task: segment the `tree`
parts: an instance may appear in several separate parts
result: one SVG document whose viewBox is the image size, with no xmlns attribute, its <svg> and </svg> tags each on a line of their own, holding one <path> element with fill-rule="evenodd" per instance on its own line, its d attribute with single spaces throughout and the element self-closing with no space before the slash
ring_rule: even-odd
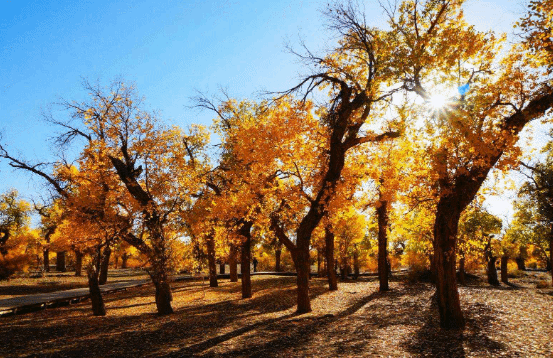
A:
<svg viewBox="0 0 553 358">
<path fill-rule="evenodd" d="M 405 93 L 415 94 L 423 103 L 417 111 L 419 120 L 424 124 L 420 140 L 429 140 L 425 152 L 434 173 L 433 178 L 437 199 L 434 232 L 434 258 L 437 276 L 437 294 L 441 326 L 445 328 L 457 328 L 465 326 L 460 304 L 455 275 L 458 226 L 461 214 L 473 199 L 492 168 L 502 169 L 514 165 L 520 151 L 515 145 L 518 135 L 527 123 L 544 115 L 553 104 L 553 93 L 545 69 L 530 58 L 522 45 L 514 46 L 506 56 L 502 57 L 499 47 L 503 40 L 492 33 L 479 33 L 464 21 L 461 6 L 464 1 L 428 1 L 423 3 L 408 1 L 400 4 L 398 16 L 390 15 L 395 36 L 398 76 L 403 80 Z M 458 89 L 449 98 L 436 95 L 448 88 Z"/>
</svg>

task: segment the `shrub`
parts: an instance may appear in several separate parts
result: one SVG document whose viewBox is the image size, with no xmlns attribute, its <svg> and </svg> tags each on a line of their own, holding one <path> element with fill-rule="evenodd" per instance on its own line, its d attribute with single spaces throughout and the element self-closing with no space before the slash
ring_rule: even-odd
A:
<svg viewBox="0 0 553 358">
<path fill-rule="evenodd" d="M 539 289 L 547 288 L 551 287 L 551 283 L 548 281 L 544 280 L 540 280 L 536 285 L 536 288 L 541 288 Z"/>
</svg>

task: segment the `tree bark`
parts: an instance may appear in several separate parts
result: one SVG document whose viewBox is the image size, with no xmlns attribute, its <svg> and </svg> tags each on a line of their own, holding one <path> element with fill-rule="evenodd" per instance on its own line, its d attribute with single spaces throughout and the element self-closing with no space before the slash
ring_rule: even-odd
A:
<svg viewBox="0 0 553 358">
<path fill-rule="evenodd" d="M 459 262 L 459 281 L 461 285 L 466 286 L 466 282 L 465 265 L 465 256 L 463 255 L 461 255 Z"/>
<path fill-rule="evenodd" d="M 101 262 L 99 278 L 98 280 L 100 285 L 102 285 L 106 284 L 108 276 L 110 257 L 111 259 L 111 253 L 112 251 L 110 246 L 108 243 L 104 249 Z"/>
<path fill-rule="evenodd" d="M 252 222 L 245 222 L 240 229 L 240 233 L 243 237 L 242 247 L 241 254 L 241 268 L 242 298 L 252 298 L 251 283 L 250 265 L 251 259 L 251 228 L 253 224 Z"/>
<path fill-rule="evenodd" d="M 49 249 L 47 248 L 46 247 L 43 251 L 44 271 L 45 270 L 46 272 L 50 272 L 50 268 L 49 253 Z"/>
<path fill-rule="evenodd" d="M 353 256 L 354 266 L 354 274 L 353 278 L 356 279 L 358 279 L 360 273 L 359 260 L 359 253 L 357 247 L 355 247 Z"/>
<path fill-rule="evenodd" d="M 93 315 L 98 316 L 106 316 L 106 311 L 105 306 L 102 295 L 100 289 L 98 279 L 100 266 L 101 256 L 101 250 L 102 249 L 98 248 L 97 253 L 87 269 L 88 282 L 92 309 Z"/>
<path fill-rule="evenodd" d="M 220 263 L 220 274 L 225 274 L 225 263 Z"/>
<path fill-rule="evenodd" d="M 215 243 L 214 238 L 212 233 L 206 239 L 208 266 L 210 283 L 210 287 L 218 287 L 216 267 L 215 248 Z"/>
<path fill-rule="evenodd" d="M 309 293 L 309 278 L 310 274 L 309 259 L 309 249 L 304 248 L 297 250 L 296 260 L 297 282 L 297 313 L 300 314 L 311 312 L 311 309 Z"/>
<path fill-rule="evenodd" d="M 376 211 L 377 211 L 378 229 L 378 262 L 379 284 L 379 292 L 389 291 L 389 284 L 388 255 L 387 251 L 388 241 L 387 237 L 388 215 L 387 201 L 383 200 L 378 201 Z"/>
<path fill-rule="evenodd" d="M 282 250 L 279 248 L 278 247 L 275 251 L 275 271 L 277 272 L 281 272 L 281 256 Z"/>
<path fill-rule="evenodd" d="M 436 292 L 437 296 L 441 327 L 446 328 L 460 328 L 464 327 L 465 323 L 461 309 L 456 279 L 456 237 L 458 229 L 458 224 L 461 212 L 463 208 L 455 197 L 445 196 L 440 198 L 436 210 L 436 215 L 434 229 L 434 251 L 433 262 L 436 273 Z"/>
<path fill-rule="evenodd" d="M 172 314 L 173 310 L 171 305 L 172 297 L 172 293 L 170 285 L 168 278 L 165 274 L 161 272 L 157 272 L 152 275 L 152 280 L 154 284 L 156 290 L 155 295 L 156 307 L 159 315 L 163 315 Z"/>
<path fill-rule="evenodd" d="M 517 268 L 520 270 L 526 270 L 525 262 L 524 258 L 520 257 L 518 257 L 515 259 L 517 266 Z"/>
<path fill-rule="evenodd" d="M 323 256 L 321 250 L 322 249 L 317 248 L 317 276 L 320 277 L 322 276 L 322 266 Z"/>
<path fill-rule="evenodd" d="M 128 259 L 130 255 L 129 254 L 125 252 L 122 256 L 121 258 L 122 258 L 121 268 L 124 269 L 128 268 Z"/>
<path fill-rule="evenodd" d="M 506 283 L 508 283 L 508 256 L 504 255 L 501 258 L 501 282 Z"/>
<path fill-rule="evenodd" d="M 78 277 L 82 276 L 82 269 L 83 253 L 79 250 L 75 250 L 75 276 L 79 276 Z"/>
<path fill-rule="evenodd" d="M 330 291 L 337 291 L 337 283 L 336 272 L 334 268 L 334 234 L 329 227 L 325 227 L 325 253 L 327 265 L 327 277 Z"/>
<path fill-rule="evenodd" d="M 491 285 L 497 286 L 500 284 L 498 278 L 496 266 L 497 257 L 493 256 L 489 256 L 487 262 L 487 273 L 488 283 Z"/>
<path fill-rule="evenodd" d="M 230 245 L 229 260 L 229 264 L 230 282 L 237 282 L 238 280 L 237 267 L 237 259 L 236 261 L 237 250 L 236 246 L 233 244 Z"/>
<path fill-rule="evenodd" d="M 553 231 L 552 234 L 550 236 L 550 244 L 549 248 L 550 258 L 551 274 L 552 282 L 552 288 L 553 286 Z"/>
<path fill-rule="evenodd" d="M 59 272 L 66 272 L 66 253 L 65 251 L 61 251 L 56 253 L 56 270 Z"/>
</svg>

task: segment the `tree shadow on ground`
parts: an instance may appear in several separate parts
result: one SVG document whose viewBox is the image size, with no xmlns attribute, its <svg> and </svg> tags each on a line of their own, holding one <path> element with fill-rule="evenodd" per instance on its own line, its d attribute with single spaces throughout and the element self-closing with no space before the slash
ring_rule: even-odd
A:
<svg viewBox="0 0 553 358">
<path fill-rule="evenodd" d="M 42 353 L 46 356 L 103 356 L 132 357 L 148 355 L 167 355 L 169 347 L 196 347 L 195 350 L 202 351 L 210 347 L 263 326 L 273 324 L 292 315 L 286 315 L 278 312 L 290 309 L 295 306 L 295 287 L 280 287 L 279 281 L 270 280 L 266 283 L 253 283 L 254 295 L 251 299 L 243 300 L 236 296 L 232 299 L 200 306 L 194 305 L 177 308 L 175 314 L 161 317 L 153 313 L 126 315 L 114 315 L 115 309 L 109 310 L 107 317 L 94 317 L 90 315 L 89 302 L 61 309 L 40 312 L 32 315 L 16 317 L 8 317 L 0 322 L 0 343 L 4 355 L 30 356 Z M 153 288 L 147 288 L 134 293 L 130 291 L 107 297 L 106 304 L 115 302 L 122 307 L 135 307 L 143 304 L 125 304 L 124 298 L 132 299 L 136 296 L 153 296 Z M 323 285 L 312 285 L 311 293 L 312 299 L 327 291 Z M 263 318 L 261 314 L 278 314 L 270 318 Z M 229 329 L 229 327 L 241 327 L 238 329 Z M 256 292 L 256 287 L 263 289 Z"/>
<path fill-rule="evenodd" d="M 464 313 L 466 321 L 466 326 L 463 330 L 447 329 L 440 329 L 439 318 L 436 296 L 434 295 L 430 302 L 430 306 L 419 314 L 419 318 L 424 318 L 424 323 L 420 329 L 404 345 L 406 350 L 414 354 L 423 356 L 448 357 L 456 358 L 465 357 L 465 347 L 473 354 L 488 356 L 508 349 L 505 345 L 492 339 L 486 335 L 486 329 L 496 317 L 495 308 L 479 303 L 470 304 L 464 308 Z"/>
<path fill-rule="evenodd" d="M 198 345 L 186 348 L 172 355 L 173 357 L 188 356 L 216 357 L 220 356 L 231 357 L 255 356 L 262 357 L 304 355 L 291 353 L 300 351 L 303 346 L 308 346 L 314 335 L 335 326 L 338 321 L 348 320 L 368 303 L 385 295 L 393 297 L 398 297 L 402 295 L 400 291 L 393 290 L 385 293 L 374 292 L 362 298 L 334 316 L 330 314 L 316 317 L 299 315 L 293 320 L 288 315 L 277 320 L 271 320 L 261 327 L 250 327 L 260 329 L 246 347 L 242 347 L 222 353 L 216 352 L 204 352 L 215 345 Z M 344 335 L 339 335 L 334 343 L 338 345 L 334 351 L 338 354 L 345 354 L 349 355 L 362 354 L 366 340 L 357 338 L 354 333 L 348 332 Z M 261 342 L 257 340 L 262 337 L 275 337 Z M 316 352 L 305 352 L 310 355 L 317 356 Z M 240 328 L 235 333 L 245 334 Z"/>
</svg>

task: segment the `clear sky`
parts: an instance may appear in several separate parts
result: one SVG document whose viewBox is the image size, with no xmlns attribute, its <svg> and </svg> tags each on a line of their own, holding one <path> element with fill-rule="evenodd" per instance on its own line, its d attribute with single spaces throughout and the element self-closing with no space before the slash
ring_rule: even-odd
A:
<svg viewBox="0 0 553 358">
<path fill-rule="evenodd" d="M 212 115 L 187 108 L 196 89 L 215 94 L 219 86 L 226 87 L 232 97 L 252 97 L 260 90 L 285 90 L 295 83 L 303 68 L 294 57 L 285 51 L 285 42 L 298 46 L 300 36 L 311 49 L 322 49 L 330 37 L 324 27 L 324 20 L 320 12 L 329 1 L 298 0 L 258 1 L 229 0 L 213 1 L 180 0 L 110 1 L 0 0 L 0 130 L 3 142 L 14 153 L 18 153 L 32 161 L 48 161 L 57 153 L 47 140 L 55 131 L 41 120 L 41 113 L 61 98 L 72 100 L 82 98 L 85 94 L 80 86 L 81 78 L 107 83 L 118 76 L 133 81 L 151 109 L 158 110 L 167 123 L 185 126 L 191 123 L 210 124 Z M 524 0 L 468 0 L 465 7 L 468 20 L 482 30 L 511 31 L 512 25 L 524 10 Z M 13 186 L 29 199 L 37 196 L 43 183 L 28 174 L 14 171 L 4 162 L 0 162 L 0 193 Z M 377 26 L 386 23 L 376 0 L 364 0 L 369 24 Z"/>
</svg>

